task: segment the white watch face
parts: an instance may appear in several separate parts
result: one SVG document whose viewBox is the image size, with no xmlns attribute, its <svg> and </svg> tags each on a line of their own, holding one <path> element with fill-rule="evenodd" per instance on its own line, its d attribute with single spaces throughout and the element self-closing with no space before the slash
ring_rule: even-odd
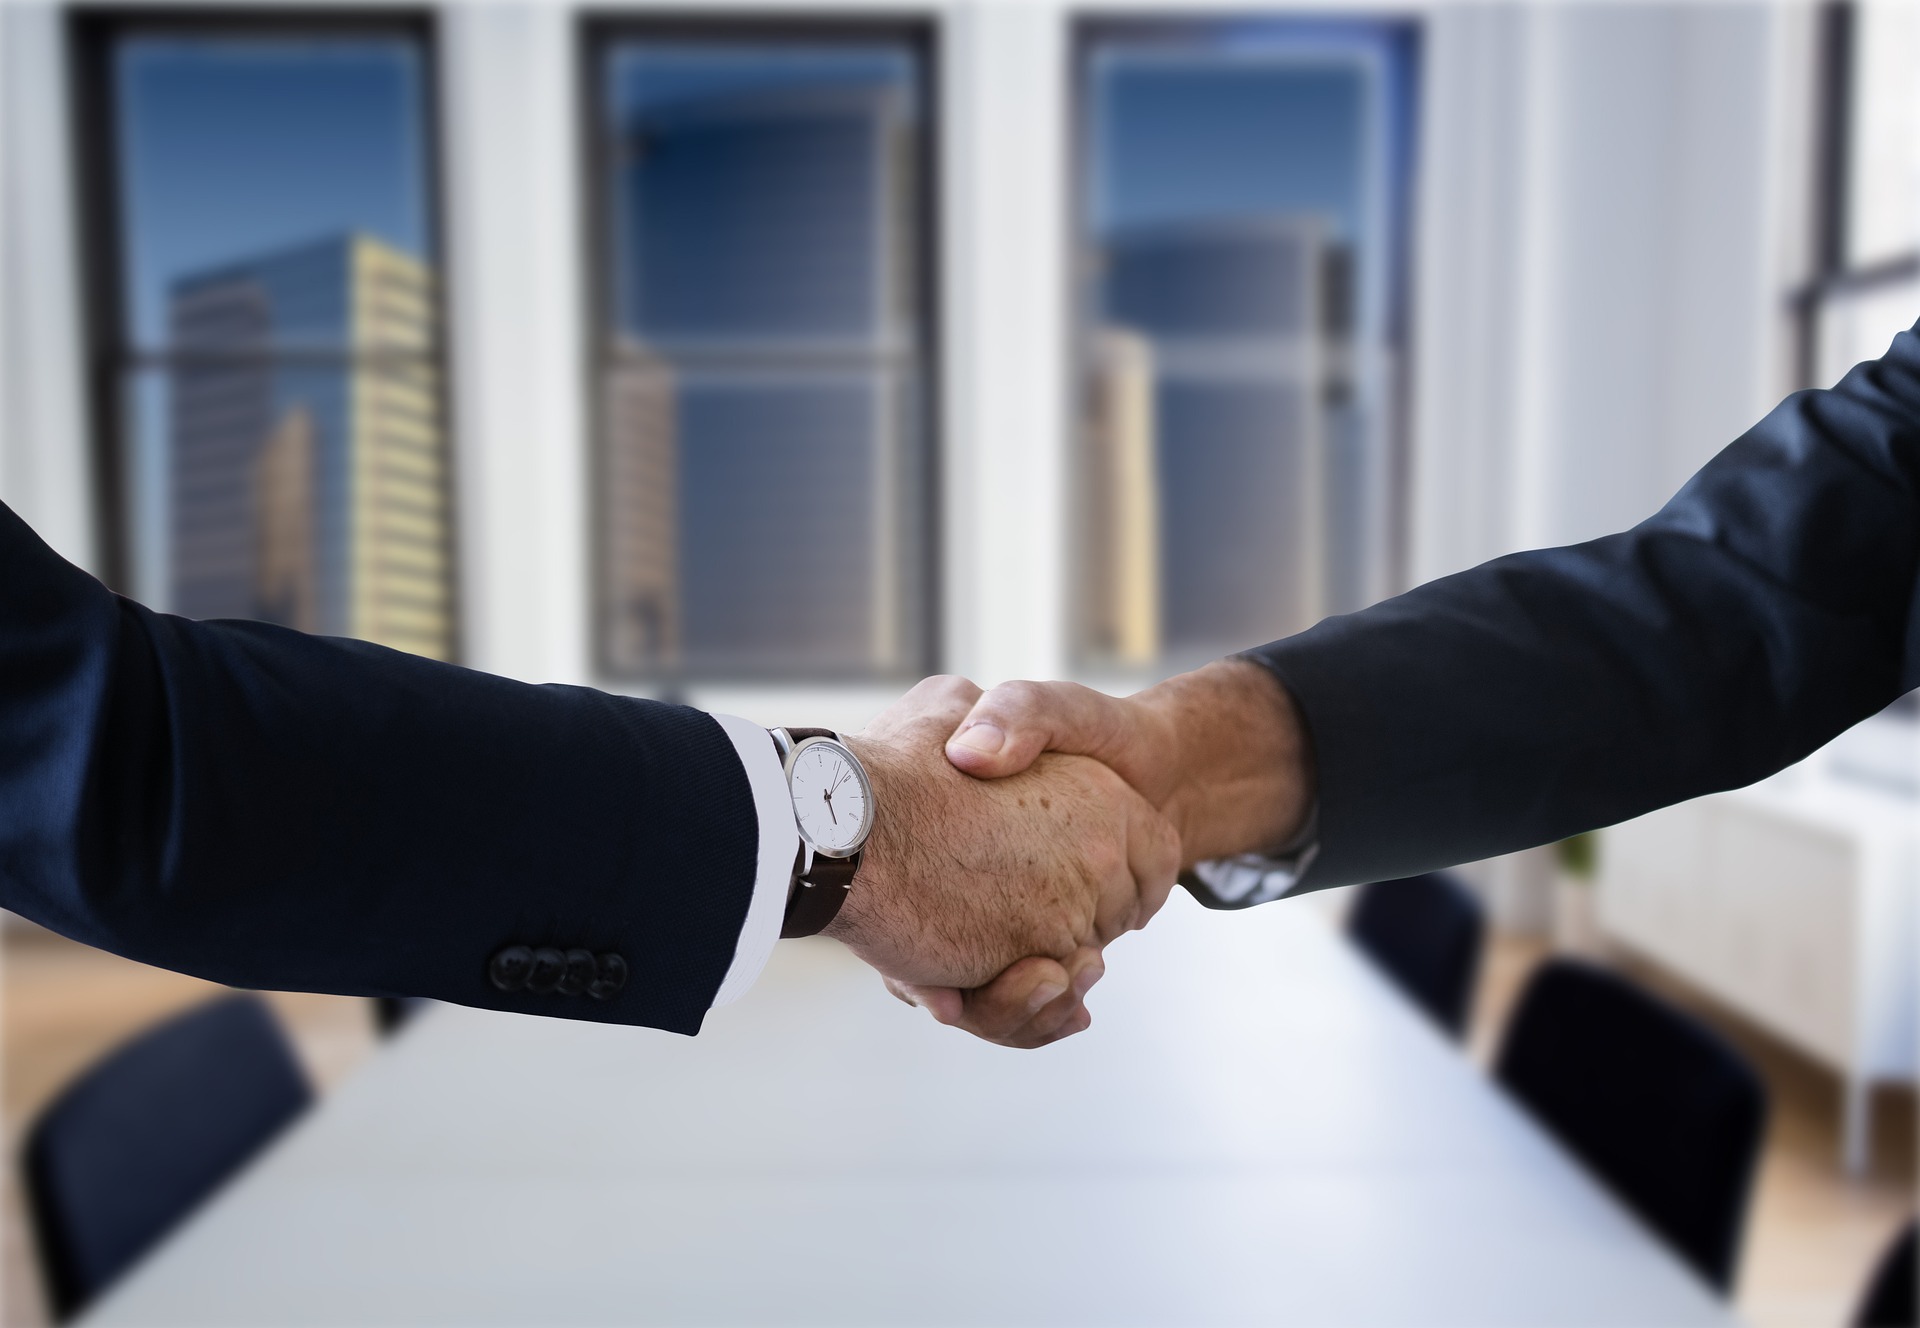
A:
<svg viewBox="0 0 1920 1328">
<path fill-rule="evenodd" d="M 829 741 L 814 741 L 801 748 L 790 765 L 789 787 L 800 831 L 816 850 L 838 856 L 847 856 L 864 842 L 872 817 L 872 797 L 863 771 L 845 750 Z"/>
</svg>

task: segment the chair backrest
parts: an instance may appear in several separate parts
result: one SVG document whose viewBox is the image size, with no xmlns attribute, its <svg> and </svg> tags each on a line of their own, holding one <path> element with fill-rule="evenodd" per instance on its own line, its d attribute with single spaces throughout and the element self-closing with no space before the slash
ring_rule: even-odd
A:
<svg viewBox="0 0 1920 1328">
<path fill-rule="evenodd" d="M 269 1008 L 256 996 L 238 995 L 214 1000 L 169 1020 L 123 1044 L 65 1089 L 36 1121 L 25 1143 L 24 1175 L 49 1297 L 57 1318 L 70 1318 L 260 1149 L 311 1101 L 311 1090 Z"/>
<path fill-rule="evenodd" d="M 1920 1322 L 1920 1266 L 1917 1262 L 1916 1241 L 1920 1226 L 1910 1220 L 1884 1252 L 1853 1320 L 1854 1328 L 1915 1328 Z"/>
<path fill-rule="evenodd" d="M 1412 877 L 1378 882 L 1363 887 L 1348 919 L 1349 936 L 1432 1018 L 1456 1037 L 1462 1035 L 1470 1009 L 1485 933 L 1484 909 L 1476 896 L 1449 873 L 1435 872 Z"/>
<path fill-rule="evenodd" d="M 373 1015 L 376 1031 L 381 1037 L 391 1036 L 422 1010 L 426 1003 L 426 998 L 381 996 L 374 998 Z"/>
<path fill-rule="evenodd" d="M 1588 964 L 1557 960 L 1541 966 L 1521 999 L 1498 1058 L 1496 1076 L 1554 1134 L 1713 1285 L 1724 1291 L 1731 1285 L 1766 1114 L 1765 1086 L 1745 1058 L 1711 1030 L 1620 976 Z"/>
</svg>

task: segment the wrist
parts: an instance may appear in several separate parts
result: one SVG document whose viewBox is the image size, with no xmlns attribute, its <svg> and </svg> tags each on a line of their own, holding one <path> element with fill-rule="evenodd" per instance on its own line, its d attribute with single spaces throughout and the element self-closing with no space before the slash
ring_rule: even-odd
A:
<svg viewBox="0 0 1920 1328">
<path fill-rule="evenodd" d="M 1280 680 L 1257 662 L 1234 657 L 1168 680 L 1130 698 L 1143 739 L 1156 751 L 1167 774 L 1161 809 L 1178 829 L 1187 862 L 1253 852 L 1272 852 L 1289 843 L 1302 829 L 1313 805 L 1315 789 L 1310 746 L 1297 706 Z"/>
<path fill-rule="evenodd" d="M 867 776 L 872 795 L 873 824 L 843 905 L 821 933 L 856 947 L 861 939 L 874 933 L 879 918 L 884 915 L 888 876 L 896 855 L 893 845 L 901 782 L 883 746 L 861 738 L 843 736 L 842 741 L 860 762 Z"/>
</svg>

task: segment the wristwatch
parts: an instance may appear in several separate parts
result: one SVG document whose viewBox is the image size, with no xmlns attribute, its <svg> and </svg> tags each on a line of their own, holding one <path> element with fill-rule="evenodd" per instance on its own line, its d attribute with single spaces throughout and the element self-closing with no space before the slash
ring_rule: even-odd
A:
<svg viewBox="0 0 1920 1328">
<path fill-rule="evenodd" d="M 835 731 L 815 728 L 783 728 L 770 731 L 781 759 L 800 839 L 780 935 L 783 939 L 818 934 L 836 917 L 850 890 L 875 819 L 872 787 L 861 762 Z"/>
</svg>

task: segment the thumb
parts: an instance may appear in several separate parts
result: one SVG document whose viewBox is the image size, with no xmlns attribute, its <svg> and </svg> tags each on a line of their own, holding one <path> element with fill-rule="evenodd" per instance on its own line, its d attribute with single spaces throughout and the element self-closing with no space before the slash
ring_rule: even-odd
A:
<svg viewBox="0 0 1920 1328">
<path fill-rule="evenodd" d="M 947 758 L 959 770 L 979 778 L 999 778 L 1026 770 L 1043 751 L 1054 751 L 1103 759 L 1123 744 L 1126 725 L 1124 708 L 1119 700 L 1076 683 L 1015 681 L 998 685 L 979 698 L 945 745 Z"/>
</svg>

